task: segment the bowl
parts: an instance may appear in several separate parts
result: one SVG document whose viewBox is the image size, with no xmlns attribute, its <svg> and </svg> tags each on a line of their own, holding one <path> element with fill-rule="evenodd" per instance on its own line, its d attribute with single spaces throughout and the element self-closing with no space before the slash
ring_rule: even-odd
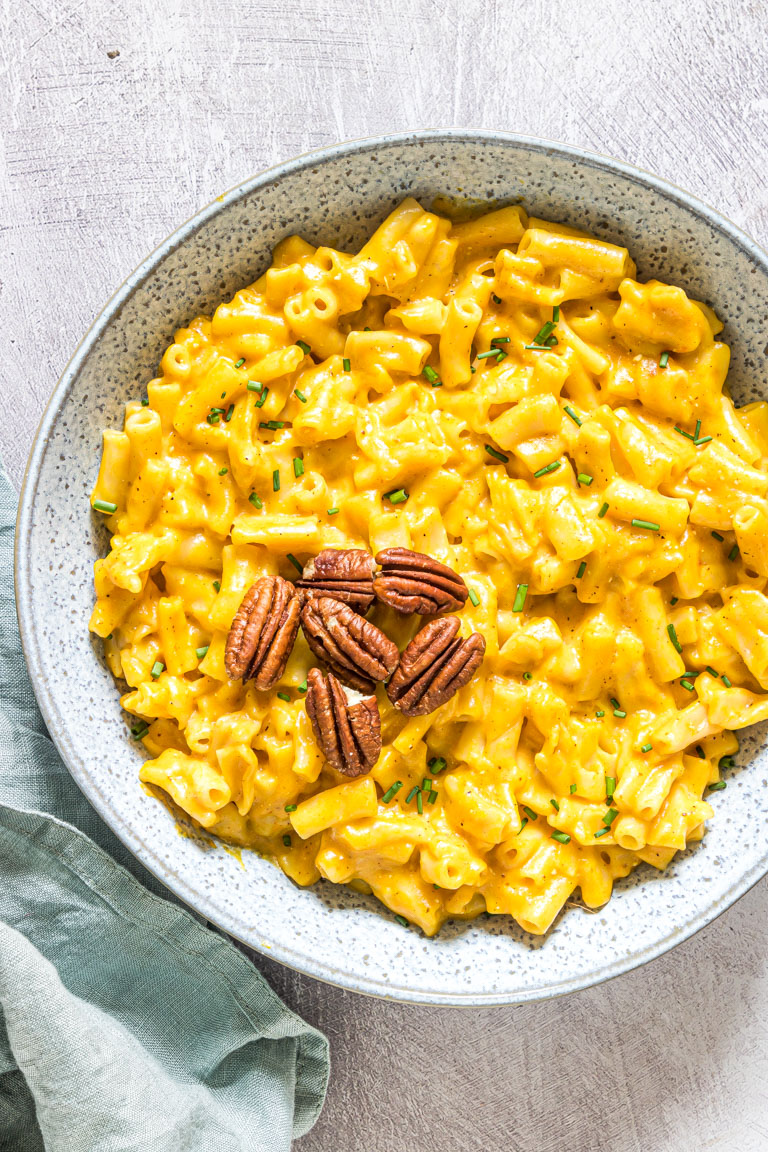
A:
<svg viewBox="0 0 768 1152">
<path fill-rule="evenodd" d="M 506 916 L 449 924 L 433 940 L 400 923 L 372 898 L 323 882 L 311 889 L 298 889 L 277 867 L 254 853 L 243 853 L 242 862 L 219 845 L 207 850 L 194 838 L 180 836 L 174 816 L 139 785 L 140 752 L 128 735 L 114 682 L 87 624 L 92 604 L 92 562 L 107 551 L 107 531 L 91 513 L 88 496 L 97 472 L 102 428 L 119 424 L 125 400 L 141 395 L 175 329 L 229 296 L 263 272 L 276 241 L 296 231 L 315 243 L 356 248 L 397 203 L 409 194 L 430 205 L 437 195 L 490 206 L 523 200 L 532 213 L 567 223 L 630 248 L 641 277 L 666 279 L 712 305 L 726 324 L 723 337 L 732 347 L 731 389 L 739 403 L 765 394 L 765 337 L 755 319 L 768 315 L 768 257 L 738 228 L 686 193 L 627 165 L 558 144 L 500 133 L 443 130 L 359 141 L 308 154 L 263 173 L 215 200 L 158 247 L 122 285 L 85 337 L 53 393 L 32 449 L 20 503 L 16 559 L 17 600 L 22 640 L 33 684 L 49 731 L 75 779 L 96 810 L 133 853 L 183 901 L 244 943 L 302 972 L 353 990 L 405 1001 L 457 1005 L 511 1004 L 550 997 L 598 983 L 658 956 L 711 921 L 768 871 L 768 800 L 765 726 L 746 732 L 740 761 L 701 845 L 680 855 L 663 875 L 645 866 L 618 884 L 610 903 L 595 914 L 568 907 L 543 939 L 527 936 Z"/>
</svg>

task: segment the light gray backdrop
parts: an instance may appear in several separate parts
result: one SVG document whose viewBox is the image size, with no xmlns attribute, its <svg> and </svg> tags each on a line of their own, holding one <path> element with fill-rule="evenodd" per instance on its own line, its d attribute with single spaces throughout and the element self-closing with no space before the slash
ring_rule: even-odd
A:
<svg viewBox="0 0 768 1152">
<path fill-rule="evenodd" d="M 425 127 L 498 128 L 547 137 L 622 158 L 676 181 L 727 214 L 763 243 L 768 241 L 767 6 L 763 0 L 589 0 L 518 2 L 499 0 L 176 0 L 4 0 L 0 7 L 0 450 L 17 485 L 42 407 L 76 343 L 118 284 L 164 236 L 211 198 L 270 164 L 338 140 Z M 761 1152 L 768 1150 L 768 884 L 763 882 L 720 920 L 670 955 L 606 986 L 538 1007 L 458 1011 L 395 1006 L 329 988 L 256 957 L 255 961 L 288 1002 L 332 1037 L 333 1077 L 326 1110 L 314 1131 L 297 1146 L 303 1152 Z"/>
</svg>

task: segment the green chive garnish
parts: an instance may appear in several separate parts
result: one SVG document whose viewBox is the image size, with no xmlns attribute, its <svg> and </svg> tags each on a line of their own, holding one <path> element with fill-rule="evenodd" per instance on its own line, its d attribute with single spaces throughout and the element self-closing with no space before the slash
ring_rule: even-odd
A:
<svg viewBox="0 0 768 1152">
<path fill-rule="evenodd" d="M 382 803 L 388 804 L 396 794 L 402 787 L 402 781 L 398 780 L 392 784 L 382 797 Z"/>
<path fill-rule="evenodd" d="M 559 812 L 560 810 L 559 802 L 555 798 L 551 798 L 549 802 L 555 810 Z"/>
<path fill-rule="evenodd" d="M 593 482 L 593 478 L 591 475 L 584 473 L 579 473 L 577 477 L 578 483 L 586 486 L 590 486 Z"/>
<path fill-rule="evenodd" d="M 220 591 L 221 586 L 220 581 L 216 580 L 212 581 L 212 585 L 214 589 L 218 594 Z"/>
<path fill-rule="evenodd" d="M 551 832 L 551 838 L 563 844 L 567 844 L 570 843 L 571 837 L 567 834 L 559 831 Z"/>
<path fill-rule="evenodd" d="M 263 508 L 263 503 L 259 496 L 253 491 L 248 498 L 249 502 L 258 509 Z"/>
<path fill-rule="evenodd" d="M 297 570 L 300 574 L 303 573 L 303 566 L 291 552 L 287 553 L 287 558 Z"/>
<path fill-rule="evenodd" d="M 281 691 L 276 693 L 278 698 L 286 702 L 290 702 L 291 698 L 289 694 Z"/>
<path fill-rule="evenodd" d="M 524 345 L 525 350 L 545 351 L 549 351 L 549 345 L 539 345 L 534 344 L 530 345 Z"/>
<path fill-rule="evenodd" d="M 530 672 L 527 672 L 523 673 L 523 679 L 529 682 L 532 678 L 532 674 Z"/>
<path fill-rule="evenodd" d="M 713 437 L 711 436 L 706 436 L 694 440 L 694 445 L 699 446 L 712 441 Z"/>
<path fill-rule="evenodd" d="M 409 498 L 408 493 L 403 489 L 401 488 L 385 494 L 385 498 L 389 499 L 391 504 L 398 504 L 405 503 Z"/>
<path fill-rule="evenodd" d="M 442 757 L 436 757 L 429 760 L 428 763 L 433 775 L 437 774 L 447 766 L 447 761 Z"/>
<path fill-rule="evenodd" d="M 537 478 L 555 471 L 562 466 L 562 461 L 557 460 L 551 463 L 534 472 L 534 477 Z"/>
<path fill-rule="evenodd" d="M 613 709 L 613 715 L 620 719 L 626 718 L 627 712 L 621 709 Z"/>
<path fill-rule="evenodd" d="M 296 344 L 305 354 L 305 355 L 310 353 L 311 349 L 310 345 L 304 341 L 300 340 L 296 340 Z"/>
<path fill-rule="evenodd" d="M 609 505 L 606 501 L 601 507 L 598 513 L 598 518 L 603 518 L 609 509 Z"/>
<path fill-rule="evenodd" d="M 732 683 L 726 674 L 721 674 L 721 678 L 726 687 L 732 687 Z"/>
<path fill-rule="evenodd" d="M 693 435 L 683 430 L 678 426 L 674 426 L 674 430 L 686 438 L 693 441 L 694 439 Z"/>
<path fill-rule="evenodd" d="M 721 542 L 724 541 L 724 536 L 716 530 L 711 532 L 712 537 Z"/>
<path fill-rule="evenodd" d="M 294 393 L 301 402 L 305 404 L 307 403 L 307 397 L 298 389 L 294 389 Z"/>
<path fill-rule="evenodd" d="M 422 370 L 424 376 L 432 385 L 434 387 L 442 383 L 440 376 L 431 366 L 427 365 Z"/>
<path fill-rule="evenodd" d="M 529 822 L 526 818 L 523 818 L 517 833 L 517 835 L 520 835 Z"/>
<path fill-rule="evenodd" d="M 227 474 L 228 470 L 225 466 L 223 468 L 219 470 L 218 475 L 221 476 Z"/>
<path fill-rule="evenodd" d="M 259 399 L 255 405 L 258 409 L 259 408 L 263 407 L 269 393 L 269 387 L 264 386 Z"/>
<path fill-rule="evenodd" d="M 500 305 L 502 302 L 501 298 L 496 295 L 497 294 L 492 294 L 492 299 L 495 304 Z"/>
<path fill-rule="evenodd" d="M 157 679 L 164 670 L 165 666 L 163 662 L 157 661 L 153 665 L 150 672 L 152 678 Z"/>
<path fill-rule="evenodd" d="M 532 343 L 539 345 L 544 344 L 549 338 L 555 327 L 555 321 L 547 321 L 541 328 L 534 338 Z"/>
<path fill-rule="evenodd" d="M 708 785 L 708 791 L 719 791 L 724 790 L 727 786 L 726 781 L 718 781 L 718 782 Z"/>
<path fill-rule="evenodd" d="M 253 380 L 248 380 L 246 387 L 248 391 L 256 392 L 257 393 L 261 393 L 264 388 L 263 384 L 257 381 Z"/>
<path fill-rule="evenodd" d="M 211 412 L 206 418 L 208 423 L 212 425 L 219 423 L 220 419 L 220 412 Z"/>
<path fill-rule="evenodd" d="M 339 510 L 339 507 L 335 507 L 327 509 L 327 515 L 331 516 L 334 515 L 338 514 Z"/>
<path fill-rule="evenodd" d="M 260 422 L 258 427 L 272 430 L 279 430 L 285 427 L 285 422 L 276 420 L 271 420 L 267 422 Z"/>
<path fill-rule="evenodd" d="M 660 531 L 660 524 L 641 519 L 633 518 L 631 522 L 632 527 L 638 528 L 650 531 Z"/>
<path fill-rule="evenodd" d="M 577 785 L 574 783 L 570 785 L 569 790 L 570 794 L 574 794 L 575 793 L 577 789 Z"/>
<path fill-rule="evenodd" d="M 289 847 L 291 846 L 291 838 L 289 834 L 284 834 L 282 838 L 282 843 L 283 841 L 284 846 Z"/>
<path fill-rule="evenodd" d="M 468 596 L 473 606 L 477 607 L 480 603 L 480 600 L 475 590 L 470 588 L 468 592 Z"/>
<path fill-rule="evenodd" d="M 143 720 L 141 723 L 130 730 L 133 738 L 138 740 L 143 738 L 147 733 L 149 729 L 149 725 Z"/>
<path fill-rule="evenodd" d="M 496 459 L 504 463 L 508 463 L 509 457 L 491 446 L 485 444 L 485 449 L 487 453 Z"/>
<path fill-rule="evenodd" d="M 497 345 L 506 344 L 510 343 L 511 339 L 509 336 L 503 336 L 501 337 L 494 337 L 491 341 L 491 345 Z"/>
<path fill-rule="evenodd" d="M 293 458 L 293 466 L 294 474 L 295 478 L 298 478 L 304 474 L 304 464 L 303 459 L 299 458 Z"/>
<path fill-rule="evenodd" d="M 422 780 L 421 790 L 427 792 L 432 789 L 433 781 L 430 777 L 424 777 L 423 782 Z"/>
<path fill-rule="evenodd" d="M 529 807 L 523 804 L 522 809 L 530 821 L 535 821 L 537 818 L 537 813 Z"/>
<path fill-rule="evenodd" d="M 199 660 L 202 660 L 206 655 L 209 649 L 209 645 L 205 645 L 196 649 L 196 655 Z"/>
<path fill-rule="evenodd" d="M 652 750 L 653 746 L 650 742 L 641 746 L 640 752 L 644 754 Z"/>
<path fill-rule="evenodd" d="M 277 493 L 280 489 L 280 476 L 279 469 L 275 469 L 272 476 L 273 484 L 273 491 Z"/>
<path fill-rule="evenodd" d="M 564 410 L 573 422 L 578 426 L 582 426 L 582 422 L 572 407 L 568 405 L 564 405 Z"/>
<path fill-rule="evenodd" d="M 611 696 L 610 701 L 610 702 L 614 708 L 620 708 L 620 704 L 618 700 L 616 698 L 612 697 Z"/>
<path fill-rule="evenodd" d="M 101 500 L 93 500 L 92 507 L 96 510 L 106 514 L 114 514 L 117 510 L 117 504 L 115 503 Z"/>
<path fill-rule="evenodd" d="M 410 803 L 414 797 L 419 791 L 418 785 L 414 785 L 410 791 L 406 798 L 406 804 Z"/>
<path fill-rule="evenodd" d="M 308 683 L 306 679 L 298 686 L 297 691 L 304 693 L 308 690 Z"/>
<path fill-rule="evenodd" d="M 661 354 L 659 361 L 659 367 L 662 369 L 666 369 L 669 359 L 670 352 L 666 351 Z"/>
<path fill-rule="evenodd" d="M 245 359 L 246 358 L 242 357 L 235 363 L 234 368 L 239 369 L 245 363 Z"/>
<path fill-rule="evenodd" d="M 606 711 L 602 710 L 597 710 L 595 714 L 596 718 L 600 718 L 604 717 Z"/>
<path fill-rule="evenodd" d="M 670 601 L 670 605 L 673 606 L 677 603 L 679 598 L 673 596 Z"/>
<path fill-rule="evenodd" d="M 702 423 L 701 419 L 698 419 L 696 425 L 694 436 L 694 440 L 698 439 L 700 435 Z"/>
<path fill-rule="evenodd" d="M 586 569 L 586 561 L 582 561 L 579 566 L 577 573 L 577 577 L 578 579 L 582 578 Z"/>
<path fill-rule="evenodd" d="M 720 769 L 727 770 L 733 769 L 735 766 L 735 761 L 732 755 L 726 755 L 721 758 L 719 762 Z"/>
<path fill-rule="evenodd" d="M 434 804 L 437 798 L 438 794 L 436 790 L 430 790 L 428 797 L 428 801 L 430 804 Z"/>
<path fill-rule="evenodd" d="M 149 406 L 149 399 L 144 398 L 142 399 L 141 400 L 141 406 Z"/>
<path fill-rule="evenodd" d="M 594 833 L 595 838 L 600 838 L 604 836 L 608 835 L 610 830 L 608 828 L 604 828 Z"/>
<path fill-rule="evenodd" d="M 522 612 L 525 604 L 528 588 L 528 584 L 519 584 L 517 588 L 515 599 L 513 605 L 513 613 Z"/>
<path fill-rule="evenodd" d="M 555 324 L 559 321 L 560 317 L 560 307 L 561 306 L 557 305 L 553 307 L 553 312 L 552 319 Z"/>
<path fill-rule="evenodd" d="M 732 562 L 737 558 L 739 551 L 738 544 L 734 544 L 728 554 L 728 560 Z"/>
<path fill-rule="evenodd" d="M 694 685 L 689 679 L 684 678 L 680 680 L 680 685 L 684 688 L 689 691 L 694 691 Z"/>
<path fill-rule="evenodd" d="M 702 759 L 706 759 L 705 753 L 702 746 L 698 744 L 694 747 L 698 757 Z"/>
<path fill-rule="evenodd" d="M 668 637 L 677 651 L 677 652 L 681 654 L 683 650 L 678 638 L 674 624 L 670 623 L 667 627 Z"/>
<path fill-rule="evenodd" d="M 349 358 L 343 358 L 343 371 L 348 373 L 351 369 L 351 363 Z"/>
<path fill-rule="evenodd" d="M 416 797 L 417 810 L 418 814 L 423 814 L 423 795 L 422 791 L 418 791 Z"/>
<path fill-rule="evenodd" d="M 289 804 L 287 805 L 286 805 L 284 810 L 289 813 L 297 810 L 297 805 L 295 804 Z"/>
<path fill-rule="evenodd" d="M 602 818 L 602 823 L 609 829 L 618 815 L 618 810 L 610 807 Z"/>
<path fill-rule="evenodd" d="M 706 666 L 704 670 L 717 680 L 719 677 L 719 673 L 715 669 L 710 666 Z"/>
<path fill-rule="evenodd" d="M 478 354 L 476 358 L 478 360 L 486 359 L 497 355 L 498 350 L 493 348 L 485 352 Z"/>
<path fill-rule="evenodd" d="M 409 927 L 409 923 L 407 919 L 403 916 L 395 913 L 394 919 L 400 924 L 405 927 Z"/>
</svg>

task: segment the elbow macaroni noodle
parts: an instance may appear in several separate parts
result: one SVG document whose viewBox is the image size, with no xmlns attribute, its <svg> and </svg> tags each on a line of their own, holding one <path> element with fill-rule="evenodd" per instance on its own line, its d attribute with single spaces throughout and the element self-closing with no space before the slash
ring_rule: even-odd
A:
<svg viewBox="0 0 768 1152">
<path fill-rule="evenodd" d="M 768 405 L 754 402 L 736 411 L 725 386 L 729 355 L 713 312 L 676 286 L 638 282 L 627 250 L 508 207 L 456 225 L 406 199 L 355 256 L 287 237 L 262 278 L 176 334 L 144 401 L 127 404 L 123 431 L 107 430 L 93 501 L 110 516 L 111 550 L 96 566 L 92 630 L 104 639 L 109 667 L 129 687 L 122 699 L 150 756 L 139 773 L 206 830 L 269 855 L 300 885 L 324 878 L 372 892 L 391 909 L 432 935 L 446 918 L 509 913 L 529 933 L 544 933 L 576 888 L 589 908 L 605 903 L 615 881 L 644 861 L 660 869 L 703 832 L 722 759 L 737 751 L 734 730 L 768 717 Z M 460 615 L 462 634 L 483 633 L 487 657 L 472 681 L 433 714 L 407 719 L 378 689 L 384 749 L 370 776 L 348 782 L 326 765 L 313 739 L 302 696 L 313 658 L 300 635 L 280 685 L 268 693 L 226 678 L 223 656 L 228 629 L 246 589 L 262 574 L 290 575 L 323 547 L 391 548 L 426 551 L 461 573 L 472 593 Z M 378 605 L 373 617 L 403 648 L 419 623 Z"/>
</svg>

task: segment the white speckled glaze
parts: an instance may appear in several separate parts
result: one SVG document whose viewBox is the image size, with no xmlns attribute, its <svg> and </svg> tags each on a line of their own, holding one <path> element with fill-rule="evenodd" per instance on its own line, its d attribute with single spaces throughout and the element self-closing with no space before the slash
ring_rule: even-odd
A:
<svg viewBox="0 0 768 1152">
<path fill-rule="evenodd" d="M 307 155 L 268 171 L 219 198 L 163 243 L 120 288 L 82 342 L 55 390 L 36 437 L 22 493 L 17 531 L 17 600 L 24 649 L 45 721 L 74 777 L 96 809 L 136 856 L 179 896 L 223 929 L 270 956 L 313 976 L 362 992 L 413 1002 L 477 1005 L 533 1001 L 592 985 L 656 957 L 711 921 L 768 871 L 768 797 L 766 725 L 747 733 L 727 790 L 713 799 L 716 814 L 701 845 L 681 855 L 663 875 L 645 866 L 617 885 L 610 903 L 594 915 L 567 908 L 544 939 L 527 936 L 506 916 L 447 925 L 435 940 L 402 926 L 375 900 L 326 883 L 301 890 L 266 860 L 244 852 L 244 869 L 231 854 L 180 836 L 166 808 L 143 792 L 137 777 L 141 754 L 129 737 L 115 684 L 86 625 L 92 607 L 92 564 L 107 548 L 107 531 L 87 500 L 97 472 L 102 427 L 120 425 L 124 401 L 141 395 L 176 327 L 219 303 L 265 270 L 275 242 L 294 231 L 315 242 L 354 249 L 404 196 L 414 195 L 429 206 L 436 195 L 498 203 L 522 200 L 536 214 L 574 225 L 629 247 L 643 280 L 657 275 L 711 304 L 726 323 L 722 338 L 732 346 L 731 388 L 738 403 L 766 395 L 766 336 L 752 318 L 768 316 L 768 257 L 732 224 L 682 191 L 618 162 L 547 142 L 497 133 L 446 130 L 360 141 Z"/>
</svg>

